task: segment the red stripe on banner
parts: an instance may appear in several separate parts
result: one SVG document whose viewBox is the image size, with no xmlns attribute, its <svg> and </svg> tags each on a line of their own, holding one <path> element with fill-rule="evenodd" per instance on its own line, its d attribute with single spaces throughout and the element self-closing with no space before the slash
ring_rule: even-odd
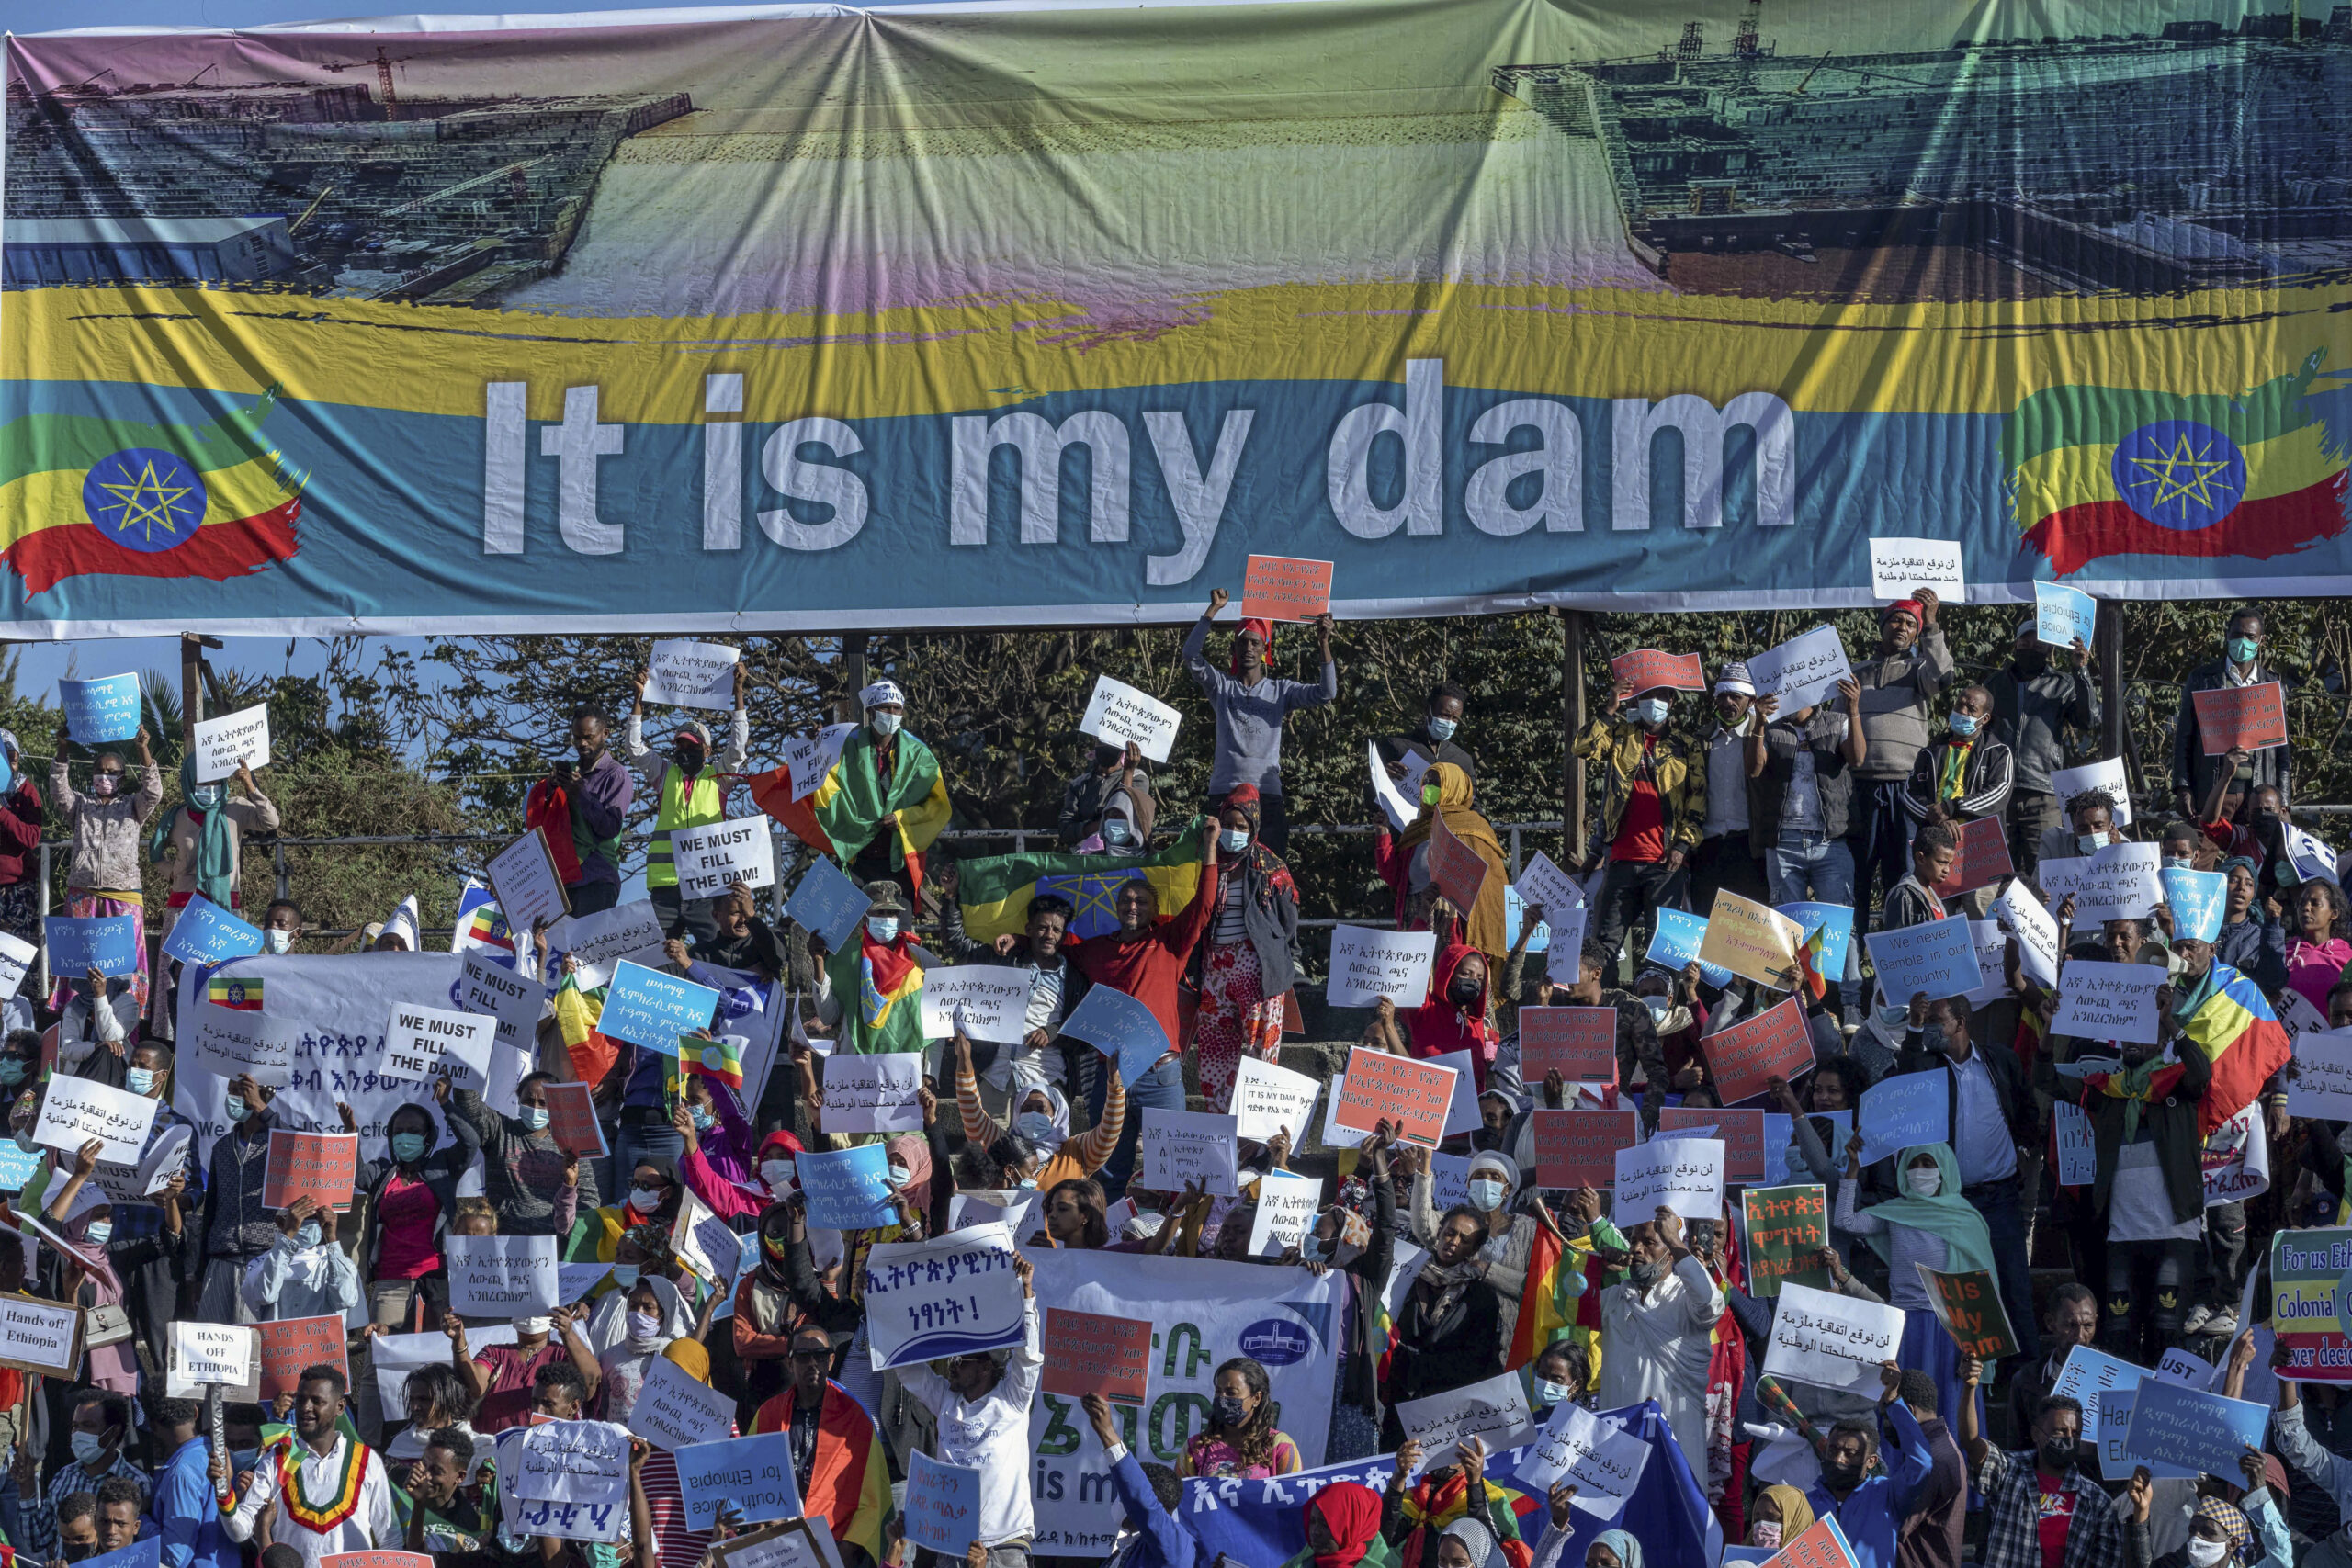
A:
<svg viewBox="0 0 2352 1568">
<path fill-rule="evenodd" d="M 2025 541 L 2050 559 L 2054 572 L 2063 577 L 2105 557 L 2133 554 L 2178 557 L 2270 558 L 2343 534 L 2348 524 L 2343 506 L 2346 475 L 2343 470 L 2315 484 L 2283 495 L 2245 501 L 2219 523 L 2192 532 L 2162 527 L 2143 518 L 2120 499 L 2068 507 L 2041 519 L 2026 531 Z"/>
<path fill-rule="evenodd" d="M 28 596 L 44 592 L 67 577 L 88 574 L 151 578 L 198 578 L 221 582 L 259 570 L 273 562 L 291 559 L 300 548 L 296 530 L 301 504 L 299 495 L 263 514 L 201 525 L 187 541 L 167 551 L 150 553 L 131 549 L 107 539 L 94 524 L 68 524 L 40 529 L 19 538 L 0 556 L 25 581 Z"/>
</svg>

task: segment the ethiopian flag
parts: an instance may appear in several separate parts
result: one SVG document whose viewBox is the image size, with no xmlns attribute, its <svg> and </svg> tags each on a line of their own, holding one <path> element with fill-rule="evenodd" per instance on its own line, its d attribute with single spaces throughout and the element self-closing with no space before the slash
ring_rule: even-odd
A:
<svg viewBox="0 0 2352 1568">
<path fill-rule="evenodd" d="M 1570 1333 L 1576 1323 L 1576 1295 L 1566 1293 L 1570 1281 L 1582 1286 L 1581 1257 L 1565 1246 L 1560 1235 L 1540 1218 L 1531 1244 L 1522 1298 L 1506 1365 L 1510 1371 L 1528 1367 L 1541 1349 Z"/>
<path fill-rule="evenodd" d="M 862 725 L 845 739 L 840 754 L 813 791 L 797 801 L 788 765 L 746 779 L 755 803 L 811 847 L 846 866 L 880 833 L 882 818 L 895 815 L 896 846 L 920 895 L 924 853 L 947 823 L 953 811 L 935 756 L 924 742 L 902 730 L 897 737 L 893 770 L 886 784 L 876 765 L 875 736 Z"/>
<path fill-rule="evenodd" d="M 1116 931 L 1115 898 L 1120 886 L 1140 875 L 1156 889 L 1160 914 L 1171 916 L 1190 905 L 1201 883 L 1202 822 L 1196 818 L 1177 831 L 1169 846 L 1150 855 L 1139 857 L 1049 852 L 1012 853 L 961 862 L 958 870 L 958 901 L 967 937 L 988 942 L 1001 934 L 1024 931 L 1030 900 L 1042 894 L 1055 894 L 1069 899 L 1076 911 L 1067 929 L 1071 937 L 1091 938 Z"/>
<path fill-rule="evenodd" d="M 207 1000 L 213 1005 L 235 1010 L 264 1011 L 264 981 L 259 977 L 226 976 L 216 974 L 209 978 L 207 985 Z"/>
<path fill-rule="evenodd" d="M 2256 986 L 2236 969 L 2217 960 L 2212 961 L 2205 994 L 2182 1022 L 2187 1039 L 2212 1063 L 2211 1080 L 2200 1109 L 2199 1133 L 2208 1136 L 2257 1098 L 2265 1083 L 2292 1057 L 2292 1041 Z"/>
<path fill-rule="evenodd" d="M 154 424 L 84 415 L 36 412 L 0 425 L 0 555 L 36 595 L 77 574 L 229 581 L 296 556 L 301 487 L 260 433 L 277 395 L 274 388 L 250 407 L 197 424 Z"/>
<path fill-rule="evenodd" d="M 2019 404 L 2002 430 L 2001 457 L 2014 515 L 2025 539 L 2064 576 L 2105 557 L 2123 555 L 2271 559 L 2345 532 L 2346 452 L 2332 443 L 2307 400 L 2324 356 L 2314 352 L 2297 371 L 2257 386 L 2244 395 L 2179 394 L 2069 385 L 2032 393 Z"/>
<path fill-rule="evenodd" d="M 708 1040 L 683 1034 L 679 1040 L 679 1060 L 686 1073 L 709 1078 L 740 1091 L 743 1086 L 743 1074 L 740 1043 L 725 1037 Z"/>
</svg>

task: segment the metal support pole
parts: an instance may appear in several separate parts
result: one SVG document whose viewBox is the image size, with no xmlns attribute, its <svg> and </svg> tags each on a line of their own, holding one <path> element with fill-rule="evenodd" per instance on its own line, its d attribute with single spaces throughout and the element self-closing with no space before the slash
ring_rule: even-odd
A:
<svg viewBox="0 0 2352 1568">
<path fill-rule="evenodd" d="M 2128 750 L 2129 721 L 2122 664 L 2122 605 L 2117 601 L 2104 600 L 2098 602 L 2094 655 L 2098 664 L 2102 704 L 2101 756 L 2127 757 L 2126 789 L 2139 782 L 2145 794 L 2135 752 Z"/>
<path fill-rule="evenodd" d="M 1564 864 L 1580 863 L 1587 838 L 1585 763 L 1574 754 L 1574 744 L 1587 723 L 1584 682 L 1585 613 L 1570 609 L 1561 613 L 1564 623 L 1564 647 L 1561 665 L 1564 772 L 1564 825 L 1566 840 Z"/>
<path fill-rule="evenodd" d="M 280 839 L 273 842 L 272 854 L 275 883 L 274 897 L 279 901 L 290 900 L 290 884 L 284 840 Z"/>
<path fill-rule="evenodd" d="M 51 844 L 44 840 L 39 847 L 39 862 L 37 904 L 44 932 L 46 919 L 51 909 L 51 897 L 52 866 Z M 40 946 L 40 991 L 42 998 L 46 998 L 53 987 L 53 978 L 49 964 L 49 951 L 44 939 Z"/>
</svg>

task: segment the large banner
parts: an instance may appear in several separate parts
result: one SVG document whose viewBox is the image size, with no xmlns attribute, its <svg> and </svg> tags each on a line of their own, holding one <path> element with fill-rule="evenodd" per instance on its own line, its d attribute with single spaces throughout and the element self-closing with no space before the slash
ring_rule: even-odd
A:
<svg viewBox="0 0 2352 1568">
<path fill-rule="evenodd" d="M 753 19 L 571 17 L 484 33 L 411 18 L 384 29 L 25 36 L 8 39 L 0 401 L 0 616 L 18 634 L 794 629 L 1186 621 L 1256 553 L 1329 561 L 1340 615 L 1869 604 L 1871 537 L 1957 545 L 1972 599 L 2026 599 L 2031 579 L 2064 578 L 2105 597 L 2352 592 L 2344 475 L 2352 437 L 2352 147 L 2322 108 L 2352 100 L 2352 39 L 2339 12 L 2269 0 L 1999 6 L 1335 0 L 1316 4 L 842 11 Z"/>
<path fill-rule="evenodd" d="M 1206 1428 L 1217 1366 L 1236 1356 L 1250 1356 L 1266 1368 L 1279 1427 L 1294 1439 L 1309 1469 L 1323 1462 L 1349 1295 L 1344 1276 L 1254 1265 L 1074 1250 L 1029 1250 L 1036 1299 L 1061 1309 L 1150 1325 L 1152 1352 L 1144 1402 L 1112 1405 L 1127 1447 L 1142 1460 L 1176 1466 L 1190 1438 Z M 1039 1554 L 1102 1558 L 1114 1545 L 1124 1512 L 1094 1433 L 1077 1398 L 1041 1391 L 1032 1407 L 1033 1490 Z M 1055 1348 L 1049 1340 L 1045 1348 L 1050 1370 Z"/>
</svg>

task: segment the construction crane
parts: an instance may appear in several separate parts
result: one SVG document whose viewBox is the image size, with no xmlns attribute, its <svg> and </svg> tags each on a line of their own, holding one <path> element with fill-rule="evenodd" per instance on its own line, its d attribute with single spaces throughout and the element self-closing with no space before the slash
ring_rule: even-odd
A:
<svg viewBox="0 0 2352 1568">
<path fill-rule="evenodd" d="M 1866 78 L 1888 81 L 1916 91 L 1934 91 L 1934 85 L 1881 71 L 1849 65 L 1831 64 L 1832 55 L 1826 52 L 1808 71 L 1797 85 L 1790 91 L 1794 95 L 1803 95 L 1816 73 L 1826 68 Z"/>
<path fill-rule="evenodd" d="M 322 189 L 305 209 L 303 212 L 288 224 L 288 232 L 289 236 L 297 232 L 308 222 L 336 187 L 331 184 Z"/>
<path fill-rule="evenodd" d="M 373 61 L 328 64 L 323 69 L 332 74 L 371 62 L 377 71 L 381 97 L 388 119 L 397 119 L 399 107 L 392 67 L 418 56 L 388 57 L 385 48 L 379 44 Z"/>
<path fill-rule="evenodd" d="M 552 158 L 555 154 L 549 153 L 538 157 L 508 164 L 484 174 L 469 177 L 413 200 L 385 209 L 378 216 L 389 218 L 411 212 L 475 187 L 504 178 L 518 180 L 525 171 Z"/>
</svg>

